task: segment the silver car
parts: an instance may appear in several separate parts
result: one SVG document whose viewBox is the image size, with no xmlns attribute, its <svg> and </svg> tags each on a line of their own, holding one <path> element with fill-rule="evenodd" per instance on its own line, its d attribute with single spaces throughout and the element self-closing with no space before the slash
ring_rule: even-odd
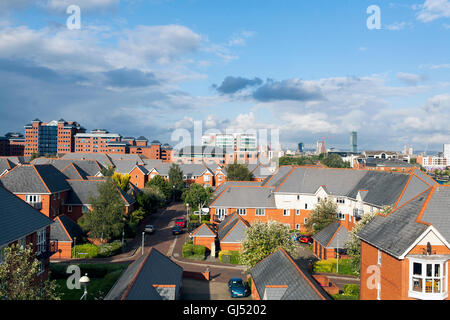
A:
<svg viewBox="0 0 450 320">
<path fill-rule="evenodd" d="M 146 225 L 144 231 L 147 233 L 154 233 L 155 230 L 153 225 Z"/>
</svg>

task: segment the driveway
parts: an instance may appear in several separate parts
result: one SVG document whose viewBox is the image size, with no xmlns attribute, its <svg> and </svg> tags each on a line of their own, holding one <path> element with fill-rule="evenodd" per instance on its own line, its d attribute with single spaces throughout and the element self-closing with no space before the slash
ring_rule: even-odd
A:
<svg viewBox="0 0 450 320">
<path fill-rule="evenodd" d="M 243 298 L 231 298 L 227 283 L 211 281 L 209 282 L 200 280 L 188 279 L 184 278 L 181 290 L 181 300 L 233 300 L 237 301 L 246 300 L 252 300 L 251 296 Z"/>
</svg>

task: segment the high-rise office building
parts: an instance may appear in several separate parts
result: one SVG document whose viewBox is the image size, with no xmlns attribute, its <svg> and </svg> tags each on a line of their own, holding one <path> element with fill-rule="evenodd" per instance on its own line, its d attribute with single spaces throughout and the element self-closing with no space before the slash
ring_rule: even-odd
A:
<svg viewBox="0 0 450 320">
<path fill-rule="evenodd" d="M 317 141 L 316 148 L 316 154 L 319 155 L 323 153 L 327 153 L 325 142 L 326 141 Z"/>
<path fill-rule="evenodd" d="M 298 151 L 299 153 L 303 153 L 304 151 L 304 143 L 299 143 L 298 146 Z"/>
<path fill-rule="evenodd" d="M 357 153 L 357 133 L 356 131 L 352 131 L 350 135 L 350 152 L 355 153 Z"/>
<path fill-rule="evenodd" d="M 450 159 L 450 144 L 444 144 L 443 147 L 443 157 L 447 159 Z"/>
</svg>

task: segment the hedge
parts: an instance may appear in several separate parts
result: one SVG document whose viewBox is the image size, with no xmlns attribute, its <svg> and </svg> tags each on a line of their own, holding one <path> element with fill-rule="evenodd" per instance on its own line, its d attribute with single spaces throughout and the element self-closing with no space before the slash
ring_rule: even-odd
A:
<svg viewBox="0 0 450 320">
<path fill-rule="evenodd" d="M 81 270 L 81 275 L 88 273 L 89 278 L 103 278 L 109 274 L 113 272 L 119 271 L 120 272 L 126 268 L 127 264 L 78 264 Z M 50 270 L 52 279 L 67 279 L 69 275 L 66 271 L 70 264 L 62 263 L 50 263 Z"/>
<path fill-rule="evenodd" d="M 99 253 L 99 247 L 93 244 L 80 244 L 82 245 L 77 245 L 72 248 L 72 257 L 75 258 L 92 258 L 96 257 Z M 83 253 L 88 253 L 86 254 L 81 254 Z"/>
<path fill-rule="evenodd" d="M 186 258 L 200 260 L 204 260 L 206 255 L 206 248 L 205 246 L 197 245 L 192 244 L 192 241 L 188 241 L 183 245 L 182 250 L 182 256 Z"/>
<path fill-rule="evenodd" d="M 345 285 L 344 286 L 344 295 L 350 296 L 354 296 L 359 297 L 360 293 L 360 286 L 356 284 L 347 284 Z"/>
<path fill-rule="evenodd" d="M 230 256 L 230 264 L 240 264 L 240 253 L 237 251 L 223 250 L 219 252 L 219 261 L 223 263 L 223 256 Z"/>
<path fill-rule="evenodd" d="M 120 240 L 116 240 L 116 241 L 109 243 L 104 244 L 100 246 L 98 255 L 102 257 L 109 257 L 121 252 L 122 248 L 122 243 Z"/>
</svg>

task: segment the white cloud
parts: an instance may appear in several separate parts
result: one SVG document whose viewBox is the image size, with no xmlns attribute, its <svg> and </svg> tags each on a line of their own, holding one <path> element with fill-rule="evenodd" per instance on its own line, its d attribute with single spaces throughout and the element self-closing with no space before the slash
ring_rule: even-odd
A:
<svg viewBox="0 0 450 320">
<path fill-rule="evenodd" d="M 417 19 L 425 23 L 430 22 L 442 18 L 450 18 L 450 0 L 426 0 L 424 4 L 420 7 L 421 11 L 417 15 Z"/>
<path fill-rule="evenodd" d="M 399 31 L 405 29 L 406 26 L 411 27 L 412 25 L 403 21 L 404 22 L 396 22 L 392 24 L 388 25 L 386 25 L 385 29 L 392 31 Z"/>
<path fill-rule="evenodd" d="M 396 76 L 398 79 L 410 85 L 416 85 L 421 81 L 425 80 L 425 77 L 422 75 L 420 75 L 408 73 L 399 72 Z"/>
</svg>

